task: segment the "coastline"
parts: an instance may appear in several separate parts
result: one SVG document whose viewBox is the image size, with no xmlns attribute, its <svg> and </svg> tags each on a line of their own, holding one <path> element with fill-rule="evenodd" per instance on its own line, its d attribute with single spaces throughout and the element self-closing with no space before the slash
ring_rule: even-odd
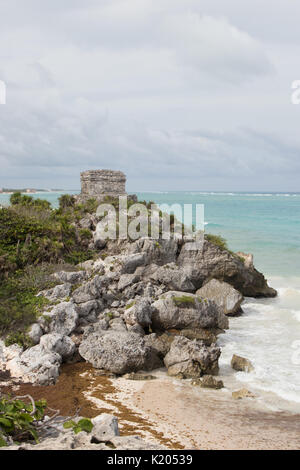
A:
<svg viewBox="0 0 300 470">
<path fill-rule="evenodd" d="M 174 450 L 184 449 L 189 450 L 286 450 L 299 450 L 300 414 L 288 412 L 270 411 L 259 398 L 245 398 L 241 400 L 233 400 L 230 387 L 219 390 L 204 389 L 191 385 L 190 380 L 180 380 L 169 377 L 163 369 L 152 371 L 151 375 L 155 376 L 156 380 L 129 380 L 123 377 L 115 378 L 100 375 L 87 363 L 78 363 L 64 366 L 58 382 L 55 386 L 42 387 L 25 384 L 5 387 L 7 391 L 12 390 L 19 393 L 30 393 L 36 399 L 45 397 L 51 405 L 60 406 L 65 414 L 72 414 L 76 407 L 80 407 L 82 413 L 86 416 L 93 417 L 100 413 L 110 413 L 118 418 L 121 435 L 138 435 L 150 443 Z"/>
</svg>

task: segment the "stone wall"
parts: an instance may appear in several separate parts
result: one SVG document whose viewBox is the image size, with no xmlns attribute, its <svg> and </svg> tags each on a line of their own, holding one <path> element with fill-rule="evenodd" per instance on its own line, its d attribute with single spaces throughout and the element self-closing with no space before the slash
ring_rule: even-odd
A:
<svg viewBox="0 0 300 470">
<path fill-rule="evenodd" d="M 96 199 L 100 200 L 107 196 L 117 197 L 117 196 L 126 194 L 126 177 L 124 173 L 120 171 L 106 170 L 90 170 L 81 173 L 81 190 L 80 199 L 96 198 Z"/>
</svg>

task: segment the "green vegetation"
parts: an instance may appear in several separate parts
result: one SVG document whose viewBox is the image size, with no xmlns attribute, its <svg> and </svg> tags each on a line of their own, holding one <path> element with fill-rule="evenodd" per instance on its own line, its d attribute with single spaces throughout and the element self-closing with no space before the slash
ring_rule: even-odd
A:
<svg viewBox="0 0 300 470">
<path fill-rule="evenodd" d="M 52 209 L 48 200 L 34 199 L 30 196 L 16 192 L 10 198 L 11 206 L 0 209 L 0 336 L 5 336 L 7 345 L 17 343 L 27 348 L 32 344 L 26 333 L 28 328 L 42 312 L 48 302 L 44 297 L 35 297 L 38 292 L 55 286 L 56 282 L 51 278 L 51 274 L 58 270 L 69 270 L 69 266 L 83 262 L 94 257 L 95 251 L 88 248 L 92 235 L 90 230 L 76 227 L 76 223 L 87 215 L 96 211 L 97 201 L 93 199 L 89 200 L 84 204 L 76 204 L 75 196 L 63 195 L 59 201 L 60 205 L 58 209 Z"/>
<path fill-rule="evenodd" d="M 0 447 L 4 447 L 8 445 L 6 439 L 9 438 L 15 442 L 22 441 L 26 441 L 33 438 L 38 443 L 38 424 L 43 420 L 47 406 L 46 400 L 40 400 L 35 402 L 25 403 L 22 399 L 27 397 L 17 397 L 13 399 L 2 397 L 0 400 Z"/>
<path fill-rule="evenodd" d="M 174 303 L 177 307 L 183 307 L 194 306 L 195 304 L 195 300 L 192 296 L 182 295 L 184 296 L 177 297 L 173 297 L 173 299 L 172 299 Z"/>
<path fill-rule="evenodd" d="M 228 250 L 227 243 L 225 239 L 220 236 L 211 234 L 205 234 L 205 239 L 210 242 L 217 246 L 222 250 Z"/>
<path fill-rule="evenodd" d="M 13 398 L 9 397 L 0 396 L 0 448 L 5 447 L 10 443 L 15 443 L 31 441 L 39 442 L 39 435 L 44 425 L 50 421 L 44 421 L 47 408 L 47 402 L 43 400 L 34 401 L 29 395 L 18 397 Z M 72 429 L 75 434 L 83 431 L 89 433 L 93 430 L 93 425 L 90 419 L 86 418 L 82 418 L 77 422 L 71 420 L 64 423 L 64 429 Z M 55 418 L 59 412 L 52 409 L 50 412 L 55 412 L 51 419 Z"/>
<path fill-rule="evenodd" d="M 135 306 L 135 301 L 134 301 L 130 303 L 125 306 L 126 311 L 128 309 L 130 309 L 134 304 Z"/>
<path fill-rule="evenodd" d="M 95 209 L 96 201 L 91 199 L 85 204 L 75 204 L 74 196 L 64 195 L 60 197 L 60 208 L 56 210 L 52 209 L 47 201 L 16 193 L 11 196 L 11 207 L 0 209 L 0 276 L 8 272 L 23 268 L 28 265 L 44 262 L 57 262 L 64 261 L 68 263 L 75 264 L 91 259 L 95 253 L 87 247 L 91 237 L 90 231 L 86 229 L 77 229 L 75 224 L 90 211 Z"/>
<path fill-rule="evenodd" d="M 90 419 L 85 418 L 81 418 L 77 423 L 75 421 L 71 420 L 65 423 L 64 424 L 64 428 L 67 429 L 73 429 L 73 431 L 76 435 L 77 434 L 83 431 L 89 433 L 92 431 L 93 427 L 93 425 Z"/>
<path fill-rule="evenodd" d="M 49 302 L 44 296 L 35 296 L 39 291 L 53 287 L 58 283 L 50 275 L 58 269 L 62 269 L 61 265 L 53 265 L 44 263 L 38 266 L 30 265 L 4 278 L 0 284 L 0 336 L 6 336 L 6 346 L 16 343 L 24 347 L 32 346 L 30 340 L 26 334 L 28 328 L 37 318 Z"/>
</svg>

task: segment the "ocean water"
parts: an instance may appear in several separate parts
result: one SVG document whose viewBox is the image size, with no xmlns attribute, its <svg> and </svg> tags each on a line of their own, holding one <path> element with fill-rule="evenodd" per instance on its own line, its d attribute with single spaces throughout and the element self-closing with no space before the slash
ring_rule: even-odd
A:
<svg viewBox="0 0 300 470">
<path fill-rule="evenodd" d="M 152 192 L 137 193 L 140 200 L 153 201 L 158 204 L 204 204 L 205 212 L 205 232 L 220 235 L 226 239 L 231 250 L 253 253 L 255 266 L 264 273 L 270 285 L 278 290 L 278 297 L 274 299 L 258 299 L 246 298 L 243 304 L 244 315 L 230 319 L 230 329 L 219 340 L 222 350 L 220 362 L 220 370 L 226 382 L 234 381 L 236 386 L 246 387 L 264 397 L 265 401 L 273 408 L 294 410 L 300 412 L 300 193 L 217 193 L 187 192 Z M 242 372 L 236 373 L 230 368 L 230 361 L 233 353 L 246 357 L 254 363 L 255 370 L 248 374 Z M 58 193 L 40 193 L 32 196 L 48 199 L 56 208 L 58 198 L 63 192 Z M 7 204 L 10 196 L 0 195 L 0 204 Z"/>
</svg>

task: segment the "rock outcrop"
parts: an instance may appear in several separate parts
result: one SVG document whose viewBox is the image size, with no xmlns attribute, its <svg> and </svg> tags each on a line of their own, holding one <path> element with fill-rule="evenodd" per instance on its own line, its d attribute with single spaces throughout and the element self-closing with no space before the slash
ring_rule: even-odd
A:
<svg viewBox="0 0 300 470">
<path fill-rule="evenodd" d="M 178 376 L 184 378 L 197 378 L 205 374 L 209 374 L 214 375 L 218 373 L 218 361 L 221 351 L 216 345 L 206 346 L 201 342 L 196 340 L 192 341 L 182 336 L 176 336 L 172 343 L 169 351 L 163 360 L 168 370 L 168 374 L 172 376 Z"/>
<path fill-rule="evenodd" d="M 159 299 L 152 304 L 153 309 L 152 318 L 152 324 L 154 329 L 161 330 L 177 329 L 179 330 L 191 328 L 207 328 L 214 329 L 228 327 L 227 321 L 220 309 L 213 301 L 205 299 L 193 294 L 189 294 L 182 292 L 171 291 L 161 295 Z"/>
<path fill-rule="evenodd" d="M 243 295 L 253 297 L 272 297 L 276 296 L 276 290 L 269 287 L 266 280 L 263 275 L 256 270 L 252 265 L 246 265 L 242 259 L 226 250 L 222 249 L 216 245 L 206 240 L 203 246 L 203 251 L 190 251 L 183 245 L 177 261 L 178 265 L 184 269 L 191 281 L 198 290 L 207 280 L 214 278 L 226 282 L 231 285 Z"/>
<path fill-rule="evenodd" d="M 229 284 L 225 282 L 220 281 L 216 279 L 213 279 L 207 283 L 196 292 L 198 296 L 212 300 L 220 307 L 225 315 L 234 315 L 242 313 L 241 304 L 243 300 L 243 295 Z"/>
<path fill-rule="evenodd" d="M 13 377 L 39 384 L 53 383 L 58 376 L 61 362 L 84 359 L 95 367 L 117 375 L 144 370 L 149 371 L 165 365 L 170 375 L 186 378 L 196 378 L 217 373 L 220 350 L 216 345 L 219 334 L 229 327 L 228 316 L 239 313 L 244 295 L 256 297 L 276 295 L 276 291 L 269 287 L 263 275 L 254 268 L 252 259 L 248 255 L 238 256 L 205 239 L 203 249 L 190 250 L 188 241 L 174 238 L 156 240 L 149 238 L 141 238 L 133 242 L 126 240 L 98 242 L 96 228 L 97 216 L 88 213 L 77 225 L 92 231 L 91 238 L 101 251 L 98 258 L 79 264 L 74 271 L 60 271 L 51 276 L 59 285 L 38 294 L 47 298 L 50 303 L 48 307 L 27 332 L 30 339 L 36 345 L 24 351 L 14 347 L 0 349 L 0 361 Z M 239 359 L 232 362 L 236 370 L 251 370 L 251 364 L 245 364 Z M 95 191 L 84 184 L 84 194 Z M 117 185 L 113 194 L 124 190 Z"/>
<path fill-rule="evenodd" d="M 234 354 L 231 361 L 231 367 L 235 370 L 237 371 L 250 372 L 254 370 L 254 368 L 251 362 L 247 359 L 240 356 Z"/>
<path fill-rule="evenodd" d="M 106 413 L 102 413 L 91 420 L 93 425 L 91 432 L 87 432 L 83 431 L 76 435 L 72 429 L 64 429 L 63 424 L 64 420 L 58 417 L 51 425 L 45 427 L 40 442 L 36 444 L 32 443 L 28 443 L 12 444 L 6 447 L 0 448 L 7 451 L 24 450 L 91 450 L 96 451 L 107 450 L 160 450 L 165 448 L 160 445 L 147 442 L 139 436 L 132 436 L 120 435 L 118 423 L 118 419 L 114 416 Z M 74 421 L 78 422 L 80 418 L 75 418 Z"/>
<path fill-rule="evenodd" d="M 124 374 L 129 372 L 141 370 L 145 369 L 150 370 L 154 368 L 152 351 L 141 336 L 127 331 L 117 330 L 112 330 L 102 331 L 100 330 L 87 336 L 82 342 L 79 348 L 79 352 L 82 357 L 96 368 L 108 370 L 116 374 Z"/>
</svg>

